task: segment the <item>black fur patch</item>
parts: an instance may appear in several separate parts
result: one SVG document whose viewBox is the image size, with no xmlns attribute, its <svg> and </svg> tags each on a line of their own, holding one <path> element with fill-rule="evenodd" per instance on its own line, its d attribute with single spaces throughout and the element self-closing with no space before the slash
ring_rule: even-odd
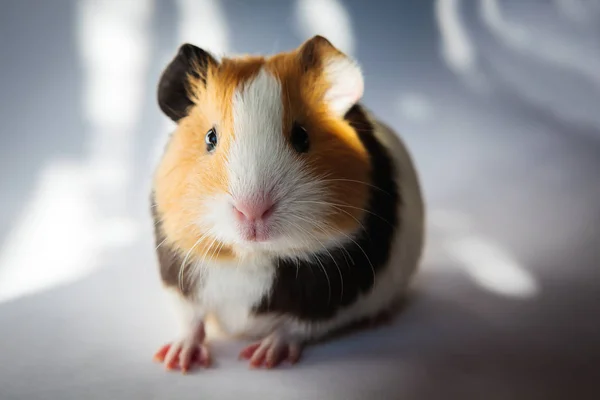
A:
<svg viewBox="0 0 600 400">
<path fill-rule="evenodd" d="M 190 297 L 194 295 L 197 281 L 187 274 L 182 277 L 182 281 L 180 283 L 180 275 L 183 259 L 180 254 L 165 243 L 165 237 L 162 231 L 161 221 L 156 208 L 156 204 L 154 198 L 154 193 L 151 196 L 151 207 L 154 224 L 154 232 L 157 256 L 159 264 L 161 279 L 166 286 L 176 289 L 185 297 Z M 187 262 L 186 271 L 191 263 Z"/>
<path fill-rule="evenodd" d="M 188 110 L 193 104 L 188 92 L 189 88 L 188 75 L 201 80 L 206 86 L 205 76 L 206 72 L 210 65 L 218 65 L 217 61 L 213 58 L 211 54 L 191 44 L 185 44 L 180 47 L 176 56 L 169 64 L 163 72 L 159 81 L 157 93 L 159 108 L 170 118 L 176 122 L 187 115 Z"/>
<path fill-rule="evenodd" d="M 396 227 L 400 224 L 397 206 L 401 200 L 394 176 L 394 164 L 387 151 L 374 135 L 372 125 L 359 105 L 355 105 L 345 116 L 358 135 L 370 155 L 372 166 L 371 182 L 376 187 L 371 189 L 370 200 L 367 208 L 371 213 L 366 214 L 363 224 L 365 228 L 352 243 L 343 248 L 329 249 L 331 256 L 326 253 L 320 256 L 319 262 L 298 262 L 287 259 L 276 259 L 277 271 L 270 296 L 264 298 L 254 310 L 257 314 L 270 312 L 290 314 L 304 320 L 319 320 L 330 318 L 341 308 L 351 305 L 359 295 L 366 292 L 373 286 L 375 275 L 385 267 L 389 257 Z"/>
</svg>

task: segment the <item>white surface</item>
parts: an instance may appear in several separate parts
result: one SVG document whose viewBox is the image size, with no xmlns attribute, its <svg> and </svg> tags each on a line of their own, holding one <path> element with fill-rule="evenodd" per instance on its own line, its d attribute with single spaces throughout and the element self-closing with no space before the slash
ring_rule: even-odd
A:
<svg viewBox="0 0 600 400">
<path fill-rule="evenodd" d="M 421 171 L 429 212 L 428 254 L 416 281 L 414 300 L 392 326 L 359 333 L 307 349 L 298 366 L 270 371 L 253 371 L 236 358 L 244 342 L 214 343 L 215 368 L 186 376 L 168 373 L 152 361 L 152 354 L 175 334 L 174 318 L 159 283 L 147 203 L 150 161 L 157 142 L 164 143 L 165 129 L 153 96 L 159 71 L 177 47 L 176 35 L 214 35 L 196 39 L 223 50 L 267 52 L 295 46 L 306 37 L 293 37 L 289 22 L 315 18 L 298 12 L 306 2 L 243 1 L 205 2 L 218 25 L 194 26 L 191 2 L 154 2 L 153 15 L 145 15 L 146 6 L 122 8 L 108 2 L 102 13 L 77 13 L 76 1 L 21 1 L 0 4 L 0 50 L 7 55 L 1 61 L 0 232 L 0 287 L 4 292 L 0 306 L 0 399 L 374 399 L 600 399 L 600 234 L 600 122 L 597 62 L 599 2 L 557 2 L 489 1 L 479 8 L 474 2 L 439 0 L 437 19 L 432 2 L 334 1 L 349 28 L 340 33 L 359 59 L 365 73 L 366 104 L 403 134 Z M 112 27 L 125 35 L 123 44 L 106 46 L 101 32 Z M 115 106 L 130 98 L 129 111 L 107 116 L 96 107 Z M 111 22 L 82 26 L 78 18 L 97 15 Z M 135 42 L 140 50 L 119 58 L 112 55 Z M 85 33 L 105 45 L 86 48 Z M 125 87 L 101 82 L 128 76 Z M 310 29 L 325 29 L 322 19 Z"/>
<path fill-rule="evenodd" d="M 150 358 L 159 345 L 173 337 L 175 324 L 156 276 L 150 238 L 145 236 L 142 245 L 109 261 L 104 269 L 78 282 L 0 305 L 0 353 L 5 361 L 0 368 L 2 399 L 106 399 L 232 398 L 362 399 L 380 396 L 387 398 L 521 398 L 535 399 L 564 398 L 570 393 L 589 391 L 597 370 L 588 369 L 598 355 L 596 320 L 580 305 L 591 304 L 599 298 L 591 286 L 597 275 L 584 275 L 570 280 L 559 251 L 543 255 L 545 272 L 537 271 L 536 280 L 545 282 L 540 293 L 532 298 L 508 297 L 492 293 L 476 285 L 458 268 L 446 263 L 432 262 L 438 266 L 425 265 L 416 284 L 416 295 L 407 309 L 392 325 L 350 335 L 332 342 L 308 348 L 301 363 L 294 367 L 270 371 L 249 370 L 245 362 L 236 360 L 244 342 L 220 342 L 214 344 L 215 368 L 186 376 L 166 372 Z"/>
</svg>

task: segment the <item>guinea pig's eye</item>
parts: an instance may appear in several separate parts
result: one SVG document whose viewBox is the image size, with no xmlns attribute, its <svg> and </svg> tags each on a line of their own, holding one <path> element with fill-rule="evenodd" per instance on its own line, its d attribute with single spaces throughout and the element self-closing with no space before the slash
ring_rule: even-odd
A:
<svg viewBox="0 0 600 400">
<path fill-rule="evenodd" d="M 205 137 L 205 140 L 207 151 L 210 152 L 214 151 L 216 147 L 218 141 L 215 129 L 211 128 L 207 133 Z"/>
<path fill-rule="evenodd" d="M 298 124 L 299 123 L 294 122 L 291 133 L 291 143 L 295 150 L 299 153 L 304 153 L 308 151 L 309 147 L 309 137 L 307 132 L 305 128 Z"/>
</svg>

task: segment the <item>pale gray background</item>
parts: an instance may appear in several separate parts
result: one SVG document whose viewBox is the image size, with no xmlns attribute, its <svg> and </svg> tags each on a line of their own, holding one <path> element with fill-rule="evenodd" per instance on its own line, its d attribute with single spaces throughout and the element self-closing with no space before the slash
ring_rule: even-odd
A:
<svg viewBox="0 0 600 400">
<path fill-rule="evenodd" d="M 389 1 L 331 0 L 272 1 L 148 0 L 78 1 L 6 0 L 0 1 L 0 184 L 0 399 L 281 399 L 455 399 L 600 399 L 600 272 L 600 2 L 591 0 Z M 348 337 L 306 351 L 302 364 L 277 371 L 252 371 L 235 359 L 243 343 L 225 342 L 214 345 L 217 368 L 186 377 L 168 373 L 150 360 L 155 350 L 176 333 L 158 281 L 147 202 L 150 175 L 171 126 L 155 105 L 155 86 L 161 69 L 182 41 L 190 41 L 219 53 L 273 52 L 290 49 L 317 32 L 360 61 L 366 77 L 365 104 L 404 136 L 420 169 L 429 212 L 429 246 L 412 304 L 393 326 Z"/>
</svg>

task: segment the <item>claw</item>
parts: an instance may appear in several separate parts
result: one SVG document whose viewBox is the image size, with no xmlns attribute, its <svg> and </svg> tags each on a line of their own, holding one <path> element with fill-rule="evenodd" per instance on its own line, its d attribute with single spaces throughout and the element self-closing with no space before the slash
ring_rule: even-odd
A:
<svg viewBox="0 0 600 400">
<path fill-rule="evenodd" d="M 165 345 L 158 350 L 154 357 L 155 362 L 164 363 L 165 369 L 169 371 L 176 370 L 180 370 L 184 374 L 188 372 L 196 366 L 207 368 L 211 365 L 211 360 L 210 353 L 206 345 L 184 340 Z"/>
<path fill-rule="evenodd" d="M 164 362 L 165 357 L 171 345 L 169 344 L 167 344 L 163 346 L 155 353 L 153 359 L 155 362 L 160 362 L 160 363 Z"/>
<path fill-rule="evenodd" d="M 260 345 L 260 343 L 256 343 L 247 347 L 243 350 L 240 353 L 239 358 L 249 360 Z"/>
<path fill-rule="evenodd" d="M 260 342 L 252 344 L 248 346 L 240 352 L 240 359 L 250 360 L 250 367 L 255 368 L 259 368 L 263 366 L 268 369 L 274 368 L 286 360 L 291 364 L 295 364 L 300 358 L 302 350 L 302 345 L 294 341 L 289 341 L 282 338 L 278 335 L 274 334 L 267 337 Z"/>
</svg>

